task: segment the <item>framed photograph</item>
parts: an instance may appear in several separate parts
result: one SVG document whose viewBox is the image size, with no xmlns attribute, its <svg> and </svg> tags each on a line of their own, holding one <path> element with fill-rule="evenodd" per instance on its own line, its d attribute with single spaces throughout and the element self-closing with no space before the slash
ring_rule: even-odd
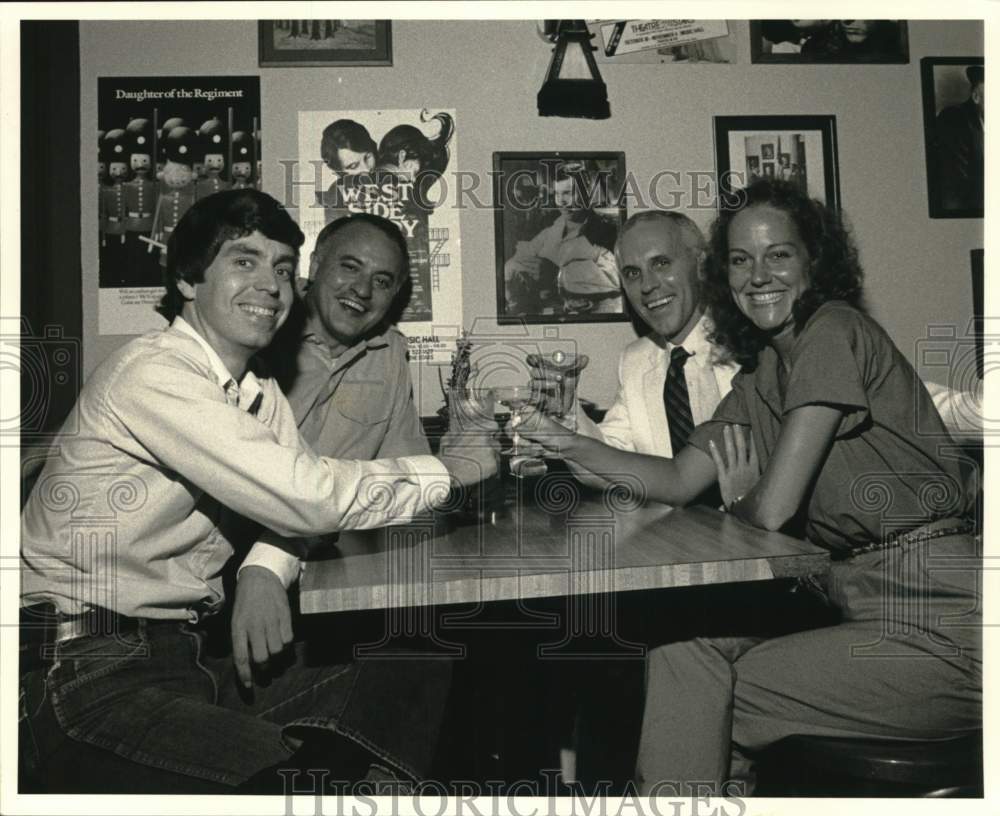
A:
<svg viewBox="0 0 1000 816">
<path fill-rule="evenodd" d="M 814 116 L 719 116 L 714 118 L 715 142 L 720 204 L 758 177 L 779 178 L 795 183 L 812 198 L 816 198 L 835 208 L 840 208 L 839 177 L 837 159 L 836 120 L 832 115 Z"/>
<path fill-rule="evenodd" d="M 984 337 L 985 327 L 984 304 L 984 251 L 982 248 L 970 250 L 970 261 L 972 276 L 973 308 L 977 371 L 980 380 L 984 377 Z"/>
<path fill-rule="evenodd" d="M 905 64 L 909 62 L 907 21 L 898 20 L 750 20 L 751 52 L 751 63 L 834 64 Z"/>
<path fill-rule="evenodd" d="M 497 152 L 493 160 L 497 300 L 497 320 L 501 325 L 521 323 L 556 323 L 624 321 L 629 320 L 613 254 L 614 243 L 626 216 L 622 193 L 625 180 L 625 157 L 623 152 Z"/>
<path fill-rule="evenodd" d="M 391 35 L 391 23 L 384 20 L 259 20 L 259 63 L 261 67 L 314 66 L 392 66 Z"/>
<path fill-rule="evenodd" d="M 926 57 L 921 60 L 921 67 L 929 212 L 930 218 L 983 218 L 984 199 L 984 59 L 980 57 Z"/>
</svg>

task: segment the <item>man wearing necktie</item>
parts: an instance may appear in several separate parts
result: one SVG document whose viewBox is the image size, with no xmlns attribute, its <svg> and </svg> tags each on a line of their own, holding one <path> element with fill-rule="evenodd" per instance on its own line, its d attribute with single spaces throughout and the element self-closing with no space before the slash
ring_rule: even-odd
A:
<svg viewBox="0 0 1000 816">
<path fill-rule="evenodd" d="M 577 377 L 567 377 L 564 384 L 562 414 L 575 417 L 578 431 L 620 449 L 669 457 L 676 455 L 696 425 L 709 419 L 728 390 L 737 366 L 720 358 L 709 339 L 710 328 L 700 299 L 699 268 L 704 251 L 704 237 L 695 223 L 681 212 L 651 211 L 631 216 L 621 230 L 615 251 L 622 287 L 635 312 L 649 328 L 649 334 L 628 344 L 619 361 L 619 387 L 613 404 L 600 424 L 590 421 L 575 404 Z M 603 477 L 569 466 L 583 482 L 597 486 L 606 483 Z M 545 378 L 545 373 L 536 367 L 535 376 Z"/>
</svg>

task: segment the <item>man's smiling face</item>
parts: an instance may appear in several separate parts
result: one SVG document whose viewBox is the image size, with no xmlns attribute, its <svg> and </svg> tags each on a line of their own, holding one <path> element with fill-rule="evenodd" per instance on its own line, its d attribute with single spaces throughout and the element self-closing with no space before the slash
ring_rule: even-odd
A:
<svg viewBox="0 0 1000 816">
<path fill-rule="evenodd" d="M 355 344 L 385 317 L 402 285 L 404 276 L 404 265 L 398 245 L 377 228 L 361 220 L 340 229 L 313 253 L 310 275 L 312 282 L 306 296 L 317 319 L 317 329 L 333 353 L 338 353 Z"/>
</svg>

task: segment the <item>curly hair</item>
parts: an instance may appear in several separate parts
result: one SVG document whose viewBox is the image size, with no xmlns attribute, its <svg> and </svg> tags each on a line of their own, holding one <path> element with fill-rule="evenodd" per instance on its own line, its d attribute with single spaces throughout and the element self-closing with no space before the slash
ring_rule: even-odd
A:
<svg viewBox="0 0 1000 816">
<path fill-rule="evenodd" d="M 863 273 L 853 239 L 842 215 L 816 200 L 811 199 L 793 183 L 771 179 L 760 179 L 727 199 L 720 214 L 712 226 L 705 265 L 704 298 L 714 325 L 713 342 L 727 351 L 732 358 L 747 370 L 755 369 L 758 355 L 767 343 L 768 334 L 758 329 L 740 310 L 731 292 L 728 274 L 728 230 L 737 213 L 754 206 L 766 205 L 787 212 L 795 225 L 809 255 L 809 287 L 793 304 L 794 333 L 798 334 L 816 310 L 827 301 L 840 300 L 863 310 Z"/>
</svg>

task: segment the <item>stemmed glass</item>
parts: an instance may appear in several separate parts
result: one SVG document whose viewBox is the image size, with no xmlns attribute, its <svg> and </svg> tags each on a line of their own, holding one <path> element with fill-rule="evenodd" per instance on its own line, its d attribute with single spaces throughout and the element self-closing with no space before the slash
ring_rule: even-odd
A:
<svg viewBox="0 0 1000 816">
<path fill-rule="evenodd" d="M 547 472 L 547 466 L 541 455 L 541 447 L 522 438 L 517 432 L 516 428 L 520 421 L 519 411 L 522 406 L 538 401 L 538 393 L 531 384 L 494 387 L 492 391 L 495 401 L 506 406 L 511 411 L 512 444 L 510 448 L 501 452 L 510 455 L 510 469 L 513 476 L 520 477 L 542 475 Z"/>
</svg>

